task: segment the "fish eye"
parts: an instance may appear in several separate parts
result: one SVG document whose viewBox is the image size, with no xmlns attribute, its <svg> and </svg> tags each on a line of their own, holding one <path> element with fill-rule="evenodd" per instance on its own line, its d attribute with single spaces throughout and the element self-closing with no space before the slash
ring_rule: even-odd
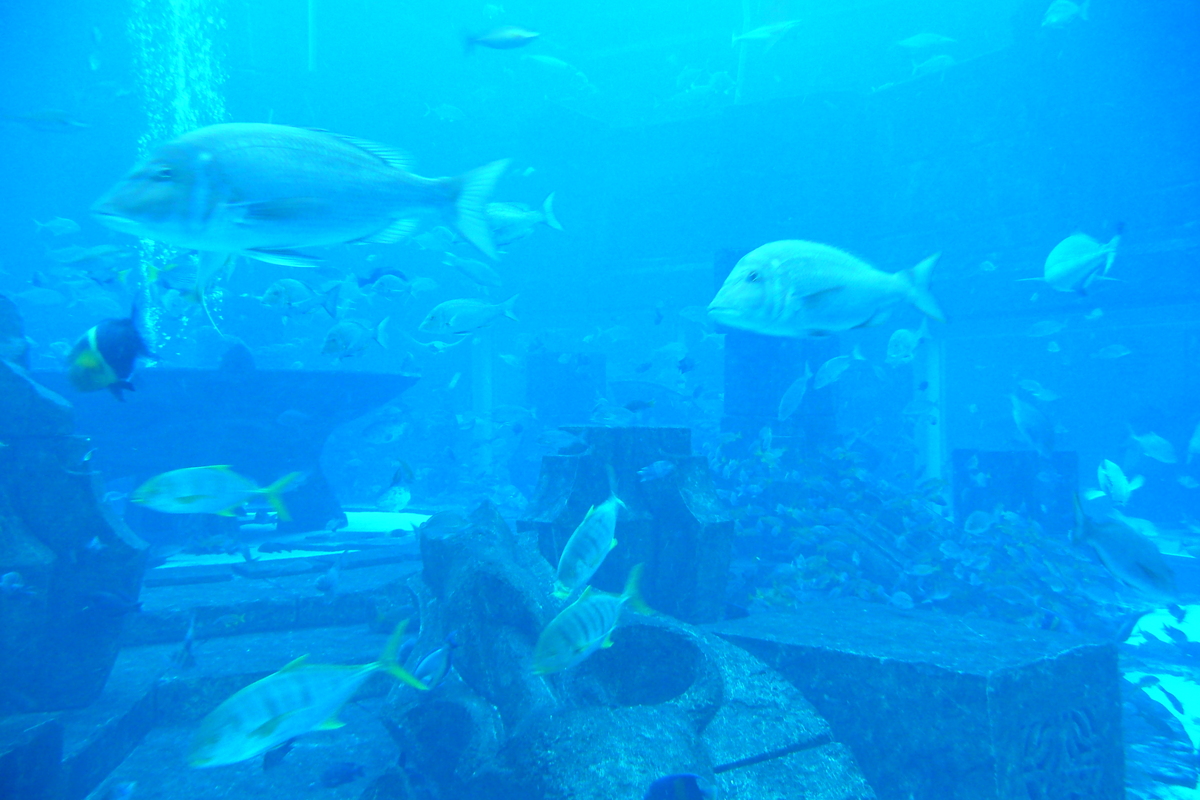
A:
<svg viewBox="0 0 1200 800">
<path fill-rule="evenodd" d="M 746 277 L 747 282 L 757 282 L 759 279 L 759 273 L 756 271 L 751 271 Z"/>
<path fill-rule="evenodd" d="M 154 170 L 151 176 L 152 180 L 159 181 L 170 181 L 173 177 L 173 170 L 168 166 L 163 165 Z"/>
</svg>

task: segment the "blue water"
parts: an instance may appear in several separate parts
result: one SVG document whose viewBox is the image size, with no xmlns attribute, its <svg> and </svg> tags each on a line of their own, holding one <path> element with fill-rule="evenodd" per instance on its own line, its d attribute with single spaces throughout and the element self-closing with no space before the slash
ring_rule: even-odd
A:
<svg viewBox="0 0 1200 800">
<path fill-rule="evenodd" d="M 127 316 L 132 306 L 154 355 L 138 369 L 216 368 L 232 345 L 245 345 L 258 369 L 418 376 L 401 398 L 338 425 L 319 462 L 342 508 L 400 510 L 388 491 L 403 466 L 406 508 L 423 514 L 491 499 L 511 521 L 526 511 L 558 424 L 686 425 L 737 528 L 725 600 L 734 614 L 786 610 L 839 597 L 1002 620 L 1014 625 L 1112 639 L 1137 612 L 1190 609 L 1200 573 L 1189 566 L 1200 542 L 1200 469 L 1188 449 L 1200 419 L 1197 255 L 1200 251 L 1200 6 L 1188 1 L 1094 0 L 1084 18 L 1046 27 L 1043 0 L 838 2 L 496 2 L 396 3 L 377 0 L 142 0 L 126 3 L 9 0 L 0 7 L 0 289 L 22 312 L 33 371 L 61 372 L 69 347 L 100 320 Z M 154 145 L 215 122 L 267 122 L 335 131 L 404 150 L 420 176 L 453 176 L 503 157 L 512 160 L 492 199 L 539 209 L 549 193 L 562 231 L 541 224 L 500 250 L 500 287 L 484 287 L 443 262 L 444 250 L 486 261 L 471 245 L 419 242 L 442 221 L 428 218 L 408 241 L 324 248 L 322 273 L 243 259 L 210 296 L 211 321 L 199 307 L 166 308 L 149 274 L 189 255 L 105 228 L 88 209 Z M 780 238 L 826 242 L 893 273 L 940 252 L 931 288 L 944 312 L 909 364 L 886 364 L 888 340 L 899 327 L 917 331 L 922 314 L 903 303 L 879 324 L 823 338 L 781 341 L 714 326 L 703 312 L 737 257 Z M 1170 603 L 1126 586 L 1091 548 L 1070 538 L 1077 524 L 1072 497 L 1093 489 L 1105 458 L 1145 481 L 1122 510 L 1167 558 L 1179 590 Z M 386 318 L 387 340 L 344 360 L 321 352 L 333 320 L 321 309 L 288 319 L 259 298 L 282 277 L 325 288 L 381 267 L 402 271 L 410 283 L 400 297 L 342 294 L 340 315 L 373 328 Z M 1076 231 L 1104 242 L 1124 230 L 1111 273 L 1084 293 L 1058 292 L 1038 280 L 1050 249 Z M 443 352 L 417 325 L 437 303 L 467 296 L 498 303 L 516 295 L 514 316 Z M 775 418 L 780 396 L 801 373 L 857 348 L 863 353 L 837 382 L 809 391 L 793 419 Z M 882 575 L 858 554 L 864 512 L 881 518 L 905 567 Z M 1010 394 L 1039 409 L 1054 432 L 1053 454 L 1038 458 L 1013 421 Z M 513 23 L 541 34 L 525 48 L 463 50 L 463 37 Z M 1128 767 L 1131 797 L 1193 797 L 1170 791 L 1139 767 Z M 65 265 L 52 251 L 104 245 L 122 249 L 104 260 Z M 1200 684 L 1185 681 L 1187 713 L 1150 694 L 1172 721 L 1200 715 Z M 1174 459 L 1154 458 L 1131 437 L 1155 433 L 1173 446 Z M 774 37 L 730 43 L 731 36 L 793 19 L 798 24 Z M 898 42 L 925 31 L 954 40 L 912 51 Z M 132 475 L 105 475 L 106 489 L 122 497 L 136 486 Z M 139 532 L 159 545 L 181 543 L 141 517 Z M 62 216 L 81 228 L 58 236 L 34 225 Z M 991 515 L 987 531 L 962 533 L 972 510 Z M 112 398 L 65 393 L 83 409 Z M 1200 744 L 1177 730 L 1180 754 Z"/>
</svg>

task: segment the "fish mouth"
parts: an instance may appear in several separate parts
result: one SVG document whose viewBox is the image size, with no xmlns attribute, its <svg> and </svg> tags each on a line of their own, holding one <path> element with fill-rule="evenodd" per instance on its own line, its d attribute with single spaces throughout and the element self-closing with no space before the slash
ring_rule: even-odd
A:
<svg viewBox="0 0 1200 800">
<path fill-rule="evenodd" d="M 142 226 L 135 220 L 111 210 L 100 204 L 91 209 L 92 216 L 107 227 L 124 232 L 136 233 Z"/>
</svg>

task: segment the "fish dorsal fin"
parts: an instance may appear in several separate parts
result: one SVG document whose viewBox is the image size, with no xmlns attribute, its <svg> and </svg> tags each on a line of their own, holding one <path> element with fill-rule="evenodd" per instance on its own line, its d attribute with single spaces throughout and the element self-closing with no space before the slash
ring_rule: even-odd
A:
<svg viewBox="0 0 1200 800">
<path fill-rule="evenodd" d="M 271 736 L 279 727 L 282 723 L 295 713 L 294 711 L 289 711 L 272 718 L 260 726 L 249 733 L 250 738 L 266 738 Z"/>
<path fill-rule="evenodd" d="M 390 166 L 405 171 L 409 171 L 414 160 L 406 153 L 398 149 L 354 137 L 327 131 L 321 131 L 356 147 L 380 159 Z"/>
<path fill-rule="evenodd" d="M 287 664 L 278 671 L 281 673 L 295 669 L 306 663 L 309 656 L 306 654 L 295 659 Z"/>
<path fill-rule="evenodd" d="M 362 243 L 393 244 L 411 236 L 419 221 L 410 217 L 397 220 L 378 232 L 368 237 L 356 241 Z"/>
<path fill-rule="evenodd" d="M 206 468 L 212 470 L 219 470 L 227 472 L 231 471 L 231 465 L 213 465 Z"/>
</svg>

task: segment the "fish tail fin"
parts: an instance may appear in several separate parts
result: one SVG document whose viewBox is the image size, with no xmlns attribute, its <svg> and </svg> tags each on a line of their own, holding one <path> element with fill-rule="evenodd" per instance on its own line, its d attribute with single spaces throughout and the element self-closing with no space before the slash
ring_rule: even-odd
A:
<svg viewBox="0 0 1200 800">
<path fill-rule="evenodd" d="M 1107 275 L 1111 268 L 1115 260 L 1116 253 L 1124 230 L 1124 223 L 1120 222 L 1117 226 L 1117 231 L 1104 248 L 1107 252 L 1104 269 L 1102 274 Z"/>
<path fill-rule="evenodd" d="M 519 322 L 520 321 L 515 314 L 514 307 L 515 303 L 519 296 L 520 295 L 514 295 L 502 303 L 501 306 L 504 316 L 511 320 Z"/>
<path fill-rule="evenodd" d="M 402 620 L 396 627 L 387 642 L 378 662 L 379 667 L 394 677 L 422 691 L 427 691 L 429 687 L 403 668 L 397 660 L 397 655 L 409 620 Z"/>
<path fill-rule="evenodd" d="M 390 321 L 390 316 L 382 319 L 377 325 L 373 335 L 376 342 L 385 349 L 389 349 L 390 340 L 386 330 L 387 326 Z"/>
<path fill-rule="evenodd" d="M 945 318 L 930 290 L 930 281 L 932 269 L 941 253 L 926 258 L 914 267 L 904 273 L 909 281 L 908 300 L 922 312 L 940 322 L 944 322 Z"/>
<path fill-rule="evenodd" d="M 291 517 L 281 497 L 282 493 L 295 481 L 302 477 L 303 473 L 293 472 L 284 476 L 269 486 L 260 490 L 277 513 L 279 519 L 283 521 L 290 521 Z"/>
<path fill-rule="evenodd" d="M 615 498 L 619 506 L 623 508 L 627 508 L 626 504 L 620 499 L 617 493 L 618 486 L 615 471 L 611 463 L 607 463 L 605 467 L 609 485 L 611 497 Z"/>
<path fill-rule="evenodd" d="M 1075 524 L 1069 533 L 1069 540 L 1073 543 L 1078 543 L 1084 540 L 1084 535 L 1086 522 L 1086 518 L 1079 497 L 1078 493 L 1072 493 L 1073 501 Z"/>
<path fill-rule="evenodd" d="M 560 231 L 564 230 L 561 224 L 557 219 L 553 211 L 553 201 L 555 196 L 555 192 L 550 192 L 542 203 L 542 210 L 545 221 L 548 226 L 556 230 Z"/>
<path fill-rule="evenodd" d="M 1131 492 L 1140 488 L 1144 485 L 1145 482 L 1143 476 L 1139 475 L 1132 478 L 1129 482 L 1129 489 Z"/>
<path fill-rule="evenodd" d="M 626 603 L 638 613 L 650 615 L 655 612 L 647 605 L 641 595 L 639 585 L 644 569 L 644 564 L 639 563 L 632 568 L 625 585 L 622 598 Z"/>
<path fill-rule="evenodd" d="M 464 238 L 494 261 L 498 256 L 492 234 L 485 215 L 486 205 L 497 182 L 510 163 L 509 159 L 502 159 L 490 163 L 448 181 L 455 209 L 455 225 Z"/>
<path fill-rule="evenodd" d="M 339 296 L 341 287 L 340 283 L 335 285 L 323 295 L 321 303 L 322 308 L 328 313 L 331 318 L 337 319 L 338 313 Z"/>
</svg>

